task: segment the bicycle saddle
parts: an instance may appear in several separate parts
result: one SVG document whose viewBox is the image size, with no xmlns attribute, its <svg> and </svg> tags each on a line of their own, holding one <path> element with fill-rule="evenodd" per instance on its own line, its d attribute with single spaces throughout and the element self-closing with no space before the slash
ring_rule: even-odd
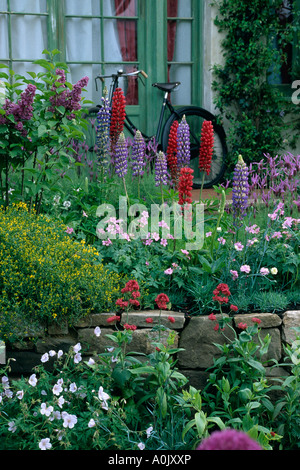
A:
<svg viewBox="0 0 300 470">
<path fill-rule="evenodd" d="M 170 83 L 153 83 L 152 86 L 156 87 L 166 92 L 170 92 L 175 89 L 175 88 L 181 84 L 181 82 L 174 82 Z"/>
</svg>

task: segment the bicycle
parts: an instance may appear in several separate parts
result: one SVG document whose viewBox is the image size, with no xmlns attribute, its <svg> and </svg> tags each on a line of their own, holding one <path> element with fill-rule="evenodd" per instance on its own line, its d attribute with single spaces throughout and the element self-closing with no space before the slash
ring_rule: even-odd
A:
<svg viewBox="0 0 300 470">
<path fill-rule="evenodd" d="M 170 83 L 153 83 L 152 86 L 164 92 L 160 114 L 158 122 L 155 136 L 148 136 L 139 129 L 145 140 L 147 142 L 154 138 L 156 143 L 159 145 L 159 149 L 166 153 L 168 144 L 170 129 L 175 120 L 181 121 L 184 115 L 189 126 L 190 134 L 190 154 L 191 152 L 190 166 L 194 171 L 193 187 L 196 189 L 201 187 L 202 181 L 202 174 L 199 170 L 198 165 L 201 131 L 203 121 L 208 120 L 212 122 L 214 133 L 214 147 L 210 175 L 205 174 L 203 187 L 208 188 L 218 183 L 222 178 L 225 172 L 227 151 L 226 138 L 225 132 L 222 126 L 218 124 L 215 116 L 207 110 L 197 106 L 187 106 L 175 109 L 168 98 L 169 94 L 173 92 L 180 86 L 181 82 L 174 82 Z M 109 75 L 99 75 L 95 78 L 96 90 L 98 92 L 97 79 L 104 83 L 107 78 L 111 79 L 111 83 L 109 96 L 110 104 L 114 91 L 119 85 L 119 79 L 125 77 L 148 78 L 147 74 L 142 70 L 126 73 L 119 69 L 116 73 Z M 134 136 L 137 128 L 126 113 L 124 126 L 131 135 Z M 89 109 L 85 116 L 88 119 L 95 119 L 101 106 L 100 104 Z M 168 108 L 170 115 L 164 122 L 166 108 Z"/>
</svg>

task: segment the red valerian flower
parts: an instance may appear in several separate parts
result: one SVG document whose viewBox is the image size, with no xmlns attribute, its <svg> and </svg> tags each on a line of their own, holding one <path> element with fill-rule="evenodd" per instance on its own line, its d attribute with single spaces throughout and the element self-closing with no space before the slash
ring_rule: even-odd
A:
<svg viewBox="0 0 300 470">
<path fill-rule="evenodd" d="M 228 302 L 228 298 L 231 294 L 228 285 L 224 283 L 220 283 L 217 287 L 213 292 L 214 296 L 213 295 L 213 300 L 219 302 L 220 304 L 222 303 L 226 303 Z M 221 293 L 223 296 L 218 295 Z"/>
<path fill-rule="evenodd" d="M 237 326 L 238 328 L 243 330 L 247 329 L 247 324 L 245 323 L 240 322 Z"/>
<path fill-rule="evenodd" d="M 146 323 L 153 323 L 153 318 L 149 317 L 146 318 Z"/>
<path fill-rule="evenodd" d="M 212 313 L 209 315 L 208 314 L 208 318 L 213 321 L 216 320 L 216 315 Z"/>
<path fill-rule="evenodd" d="M 120 321 L 120 316 L 116 315 L 114 315 L 112 316 L 108 318 L 107 318 L 106 322 L 107 320 L 107 323 L 111 323 L 115 321 Z"/>
<path fill-rule="evenodd" d="M 128 292 L 138 291 L 139 289 L 139 285 L 137 281 L 135 280 L 131 280 L 126 283 L 124 288 L 121 289 L 122 294 L 123 293 Z"/>
<path fill-rule="evenodd" d="M 231 304 L 230 307 L 231 310 L 234 311 L 238 311 L 238 307 L 235 305 Z"/>
<path fill-rule="evenodd" d="M 121 298 L 117 299 L 116 304 L 116 305 L 123 309 L 127 308 L 128 306 L 128 302 L 123 300 L 124 299 Z"/>
<path fill-rule="evenodd" d="M 139 307 L 140 305 L 139 301 L 135 299 L 129 299 L 129 302 L 131 305 Z"/>
<path fill-rule="evenodd" d="M 170 130 L 167 150 L 166 154 L 167 158 L 167 162 L 170 173 L 172 180 L 172 182 L 176 187 L 178 175 L 177 174 L 177 131 L 179 123 L 175 120 L 171 126 Z"/>
<path fill-rule="evenodd" d="M 167 309 L 167 302 L 169 302 L 169 299 L 167 295 L 163 293 L 161 293 L 156 297 L 155 301 L 157 304 L 159 309 L 163 309 L 163 310 Z"/>
<path fill-rule="evenodd" d="M 123 325 L 124 329 L 128 330 L 132 330 L 133 331 L 137 329 L 137 326 L 135 325 L 131 325 L 127 323 L 126 323 Z"/>
<path fill-rule="evenodd" d="M 175 318 L 171 316 L 168 316 L 168 320 L 172 323 L 175 323 Z"/>
<path fill-rule="evenodd" d="M 252 322 L 259 324 L 261 323 L 261 320 L 259 318 L 255 317 L 253 317 L 252 320 Z"/>
<path fill-rule="evenodd" d="M 180 205 L 184 205 L 186 203 L 192 203 L 192 194 L 193 180 L 193 176 L 194 170 L 190 168 L 186 167 L 184 167 L 180 169 L 179 184 L 178 188 L 179 194 L 179 203 Z"/>
<path fill-rule="evenodd" d="M 213 126 L 211 121 L 204 121 L 202 125 L 201 136 L 201 140 L 199 154 L 199 167 L 200 171 L 205 171 L 209 175 L 211 167 L 211 163 L 213 151 L 214 139 L 214 133 Z"/>
</svg>

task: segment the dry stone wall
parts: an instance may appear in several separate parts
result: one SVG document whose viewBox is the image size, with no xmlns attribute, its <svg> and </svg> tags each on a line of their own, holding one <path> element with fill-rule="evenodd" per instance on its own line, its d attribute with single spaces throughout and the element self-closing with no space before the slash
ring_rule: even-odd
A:
<svg viewBox="0 0 300 470">
<path fill-rule="evenodd" d="M 181 372 L 187 376 L 190 384 L 199 389 L 204 387 L 208 374 L 207 369 L 212 366 L 215 358 L 219 357 L 220 351 L 216 345 L 226 342 L 225 336 L 214 330 L 214 323 L 206 316 L 186 318 L 182 312 L 152 311 L 132 312 L 126 315 L 126 323 L 137 325 L 137 329 L 133 333 L 133 338 L 128 347 L 128 351 L 147 354 L 153 351 L 153 342 L 158 339 L 158 332 L 153 330 L 153 326 L 159 323 L 174 331 L 175 339 L 175 347 L 181 348 L 177 356 L 177 366 Z M 7 348 L 6 355 L 6 360 L 11 357 L 16 360 L 11 362 L 12 370 L 12 375 L 17 376 L 30 374 L 34 366 L 40 363 L 41 355 L 53 349 L 58 350 L 68 351 L 70 347 L 80 342 L 84 350 L 88 351 L 89 355 L 96 355 L 106 351 L 106 348 L 112 346 L 112 342 L 106 335 L 112 333 L 116 327 L 110 325 L 107 320 L 111 313 L 92 314 L 80 321 L 76 326 L 71 328 L 66 325 L 53 326 L 40 333 L 38 339 L 33 343 L 29 340 L 16 344 L 11 348 Z M 239 331 L 237 325 L 241 322 L 250 325 L 254 316 L 260 319 L 261 337 L 270 333 L 271 339 L 270 346 L 265 358 L 266 362 L 275 359 L 280 361 L 284 356 L 283 344 L 292 344 L 296 337 L 295 327 L 300 327 L 300 310 L 291 310 L 279 315 L 271 313 L 249 314 L 236 315 L 230 318 L 232 327 Z M 228 327 L 224 332 L 229 340 L 233 338 L 233 331 Z M 95 337 L 94 330 L 97 325 L 101 328 L 101 337 Z M 168 330 L 163 334 L 164 342 L 168 336 Z M 154 323 L 147 323 L 146 319 L 151 317 Z M 276 372 L 285 376 L 285 369 Z M 169 320 L 170 315 L 173 320 Z"/>
</svg>

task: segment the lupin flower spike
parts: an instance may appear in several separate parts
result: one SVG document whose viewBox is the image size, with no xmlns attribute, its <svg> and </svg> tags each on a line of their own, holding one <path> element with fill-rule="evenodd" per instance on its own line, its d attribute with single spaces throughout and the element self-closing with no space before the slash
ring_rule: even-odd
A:
<svg viewBox="0 0 300 470">
<path fill-rule="evenodd" d="M 179 184 L 179 203 L 182 207 L 185 203 L 189 204 L 192 203 L 192 194 L 193 180 L 193 176 L 194 170 L 190 168 L 186 167 L 182 167 L 180 171 Z"/>
<path fill-rule="evenodd" d="M 111 111 L 108 100 L 107 95 L 107 90 L 105 87 L 104 93 L 104 97 L 102 97 L 102 104 L 97 115 L 96 143 L 96 151 L 99 163 L 103 168 L 107 168 L 110 144 L 110 125 Z"/>
<path fill-rule="evenodd" d="M 177 165 L 179 172 L 182 167 L 189 166 L 190 162 L 190 131 L 189 126 L 184 115 L 181 122 L 179 123 L 177 131 Z"/>
<path fill-rule="evenodd" d="M 128 162 L 128 149 L 127 144 L 124 133 L 122 132 L 121 132 L 116 143 L 114 154 L 114 159 L 115 171 L 117 175 L 121 178 L 125 178 L 126 174 L 127 174 Z"/>
<path fill-rule="evenodd" d="M 124 94 L 122 89 L 118 87 L 114 92 L 112 99 L 111 121 L 110 130 L 110 134 L 112 143 L 112 147 L 116 142 L 121 132 L 123 132 L 125 116 L 125 107 L 126 103 Z"/>
<path fill-rule="evenodd" d="M 202 125 L 201 135 L 201 139 L 199 155 L 199 167 L 200 171 L 206 172 L 207 175 L 209 175 L 211 168 L 211 164 L 213 151 L 214 139 L 214 133 L 213 126 L 211 121 L 204 121 Z"/>
<path fill-rule="evenodd" d="M 248 168 L 241 155 L 238 156 L 238 161 L 235 167 L 234 172 L 233 180 L 232 199 L 233 211 L 234 225 L 238 227 L 241 223 L 241 221 L 245 216 L 248 205 L 249 189 L 249 184 L 248 180 L 249 172 Z"/>
<path fill-rule="evenodd" d="M 134 137 L 132 146 L 131 161 L 132 171 L 132 175 L 135 177 L 142 176 L 144 173 L 144 169 L 146 164 L 145 161 L 145 155 L 146 145 L 143 137 L 140 131 L 138 130 L 137 130 Z"/>
<path fill-rule="evenodd" d="M 177 131 L 179 123 L 176 119 L 171 126 L 170 131 L 168 143 L 167 154 L 167 160 L 173 185 L 175 185 L 176 187 L 178 177 L 177 164 Z"/>
</svg>

